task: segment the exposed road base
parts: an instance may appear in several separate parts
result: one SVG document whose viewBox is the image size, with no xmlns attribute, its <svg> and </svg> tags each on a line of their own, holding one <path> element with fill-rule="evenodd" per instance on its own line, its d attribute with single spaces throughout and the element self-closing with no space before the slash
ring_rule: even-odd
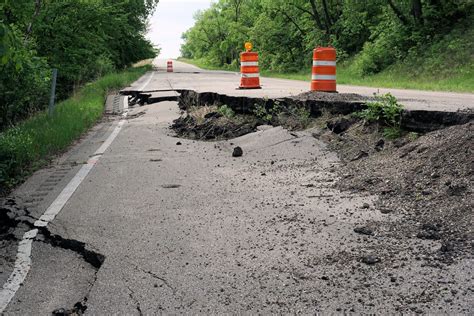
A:
<svg viewBox="0 0 474 316">
<path fill-rule="evenodd" d="M 137 103 L 141 105 L 172 100 L 179 100 L 180 109 L 185 110 L 192 106 L 223 105 L 225 104 L 232 108 L 236 113 L 245 114 L 252 114 L 256 106 L 264 106 L 270 110 L 275 104 L 288 107 L 292 106 L 301 107 L 308 109 L 312 117 L 320 117 L 324 111 L 334 115 L 339 114 L 345 115 L 362 110 L 366 108 L 366 102 L 372 99 L 356 94 L 312 93 L 304 93 L 298 96 L 274 99 L 233 96 L 211 92 L 198 92 L 191 90 L 166 90 L 160 91 L 156 90 L 152 92 L 166 94 L 153 98 L 151 93 L 139 91 L 132 91 L 128 90 L 121 93 L 132 96 L 132 103 Z M 419 110 L 411 110 L 403 109 L 401 125 L 404 130 L 416 132 L 428 132 L 444 128 L 450 126 L 464 124 L 474 119 L 474 111 L 468 110 L 454 112 Z M 180 95 L 166 95 L 174 91 Z"/>
</svg>

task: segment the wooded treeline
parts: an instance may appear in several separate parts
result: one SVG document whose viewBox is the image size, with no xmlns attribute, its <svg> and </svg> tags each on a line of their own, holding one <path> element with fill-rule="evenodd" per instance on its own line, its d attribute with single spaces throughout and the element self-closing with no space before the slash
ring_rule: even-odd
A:
<svg viewBox="0 0 474 316">
<path fill-rule="evenodd" d="M 145 37 L 148 19 L 159 0 L 1 0 L 0 6 L 0 130 L 47 106 L 50 86 L 51 68 L 58 68 L 59 72 L 57 93 L 59 98 L 67 97 L 78 87 L 109 72 L 126 67 L 137 61 L 155 56 L 156 52 L 152 45 Z"/>
<path fill-rule="evenodd" d="M 212 65 L 234 68 L 238 65 L 238 57 L 245 41 L 252 41 L 256 49 L 260 54 L 261 64 L 265 69 L 284 72 L 298 71 L 311 64 L 311 52 L 315 46 L 333 45 L 337 50 L 339 60 L 354 58 L 359 73 L 364 75 L 377 73 L 407 56 L 413 50 L 422 50 L 426 45 L 436 42 L 451 31 L 454 26 L 473 18 L 473 0 L 278 0 L 220 0 L 208 9 L 197 14 L 195 26 L 183 34 L 182 56 L 186 58 L 201 59 Z"/>
</svg>

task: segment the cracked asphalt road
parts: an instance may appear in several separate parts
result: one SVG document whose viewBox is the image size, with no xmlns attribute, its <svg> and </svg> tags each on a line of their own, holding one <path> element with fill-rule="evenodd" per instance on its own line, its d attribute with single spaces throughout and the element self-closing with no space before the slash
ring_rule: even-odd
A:
<svg viewBox="0 0 474 316">
<path fill-rule="evenodd" d="M 78 254 L 37 241 L 33 245 L 32 270 L 7 309 L 6 314 L 49 314 L 56 308 L 70 308 L 87 296 L 87 314 L 97 314 L 256 313 L 309 313 L 320 312 L 392 313 L 420 308 L 428 312 L 462 312 L 469 302 L 469 289 L 457 305 L 447 304 L 444 297 L 431 290 L 434 277 L 446 280 L 445 286 L 449 291 L 451 280 L 462 281 L 469 262 L 461 262 L 443 270 L 433 268 L 422 274 L 416 262 L 388 254 L 379 255 L 383 262 L 391 261 L 392 266 L 363 264 L 360 258 L 371 254 L 371 244 L 392 243 L 383 236 L 366 237 L 354 233 L 354 228 L 370 221 L 392 221 L 396 216 L 383 214 L 374 206 L 375 197 L 353 195 L 333 188 L 339 163 L 336 154 L 328 150 L 325 144 L 311 136 L 311 131 L 299 132 L 294 135 L 279 127 L 266 129 L 230 141 L 202 142 L 174 138 L 167 126 L 180 115 L 176 102 L 163 102 L 136 108 L 118 136 L 48 229 L 51 233 L 86 243 L 89 248 L 105 256 L 104 262 L 98 270 L 86 263 Z M 93 130 L 59 165 L 71 165 L 66 173 L 78 169 L 72 162 L 80 164 L 99 147 L 112 125 L 104 123 Z M 16 193 L 25 195 L 59 166 L 52 166 L 50 170 L 40 171 Z M 234 146 L 243 147 L 244 157 L 231 158 Z M 40 204 L 31 214 L 42 214 Z"/>
<path fill-rule="evenodd" d="M 115 141 L 49 228 L 53 233 L 84 242 L 106 258 L 90 290 L 86 311 L 92 314 L 180 312 L 230 312 L 235 310 L 254 312 L 277 312 L 285 306 L 292 311 L 313 309 L 317 295 L 306 268 L 301 270 L 312 256 L 319 257 L 339 251 L 341 245 L 355 243 L 347 237 L 356 221 L 381 215 L 375 209 L 349 216 L 353 209 L 372 199 L 348 196 L 331 188 L 338 159 L 306 131 L 297 138 L 281 128 L 272 128 L 229 141 L 213 143 L 179 140 L 169 135 L 168 124 L 179 115 L 176 102 L 164 102 L 136 109 L 147 113 L 129 121 Z M 39 310 L 42 314 L 52 312 L 51 308 L 68 307 L 84 293 L 78 282 L 66 282 L 82 277 L 90 283 L 92 267 L 79 268 L 67 263 L 68 273 L 64 272 L 61 252 L 53 248 L 34 252 L 32 271 L 6 312 L 26 313 Z M 231 158 L 232 147 L 238 144 L 244 149 L 244 157 Z M 65 273 L 61 288 L 54 280 L 54 271 Z M 44 257 L 52 258 L 51 263 L 45 263 Z M 49 295 L 32 295 L 36 292 Z"/>
</svg>

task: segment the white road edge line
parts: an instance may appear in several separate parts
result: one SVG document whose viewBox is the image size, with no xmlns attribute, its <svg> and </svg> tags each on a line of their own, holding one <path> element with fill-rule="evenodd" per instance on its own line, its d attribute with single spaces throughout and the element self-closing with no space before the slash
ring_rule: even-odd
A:
<svg viewBox="0 0 474 316">
<path fill-rule="evenodd" d="M 118 135 L 126 121 L 128 113 L 128 98 L 124 97 L 124 110 L 121 119 L 113 131 L 106 140 L 81 169 L 76 174 L 66 186 L 41 217 L 34 224 L 35 227 L 46 227 L 59 213 L 83 181 Z M 13 271 L 0 291 L 0 314 L 2 314 L 24 281 L 31 267 L 31 256 L 32 244 L 38 233 L 38 229 L 36 228 L 25 233 L 22 239 L 19 243 L 17 255 Z M 151 76 L 146 84 L 148 84 L 152 76 Z"/>
<path fill-rule="evenodd" d="M 156 72 L 152 71 L 150 76 L 146 82 L 145 82 L 141 88 L 139 88 L 139 91 L 143 91 L 148 84 L 149 84 L 153 77 L 155 73 Z"/>
</svg>

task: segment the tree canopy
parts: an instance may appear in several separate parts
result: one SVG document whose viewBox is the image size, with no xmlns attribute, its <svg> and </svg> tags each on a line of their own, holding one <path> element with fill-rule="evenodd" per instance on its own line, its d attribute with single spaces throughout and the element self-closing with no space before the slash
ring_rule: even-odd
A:
<svg viewBox="0 0 474 316">
<path fill-rule="evenodd" d="M 156 56 L 156 50 L 145 37 L 148 17 L 152 14 L 159 0 L 61 0 L 1 0 L 0 8 L 0 130 L 12 123 L 26 117 L 32 112 L 42 108 L 47 104 L 51 68 L 59 68 L 58 85 L 59 97 L 66 97 L 79 86 L 108 72 L 126 67 L 137 61 Z"/>
<path fill-rule="evenodd" d="M 338 52 L 339 59 L 357 56 L 360 72 L 366 74 L 377 73 L 396 61 L 403 58 L 410 50 L 435 40 L 450 31 L 453 25 L 463 19 L 472 18 L 473 0 L 373 0 L 369 1 L 351 0 L 219 0 L 207 10 L 197 13 L 195 26 L 183 34 L 182 56 L 188 58 L 203 59 L 212 65 L 235 67 L 238 62 L 238 55 L 245 41 L 252 41 L 259 52 L 262 66 L 269 70 L 284 71 L 292 71 L 301 69 L 310 63 L 311 50 L 317 46 L 334 46 Z"/>
</svg>

